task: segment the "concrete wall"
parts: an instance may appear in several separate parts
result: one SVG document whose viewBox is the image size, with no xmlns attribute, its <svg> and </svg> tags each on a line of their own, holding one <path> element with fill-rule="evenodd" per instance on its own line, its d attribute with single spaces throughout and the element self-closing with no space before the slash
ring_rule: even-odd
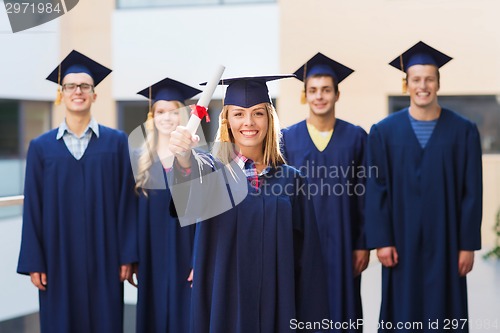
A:
<svg viewBox="0 0 500 333">
<path fill-rule="evenodd" d="M 195 86 L 210 79 L 219 63 L 226 67 L 223 77 L 266 74 L 279 72 L 279 21 L 278 4 L 268 4 L 213 6 L 200 6 L 126 10 L 116 10 L 113 14 L 113 54 L 114 78 L 113 95 L 118 100 L 145 99 L 136 95 L 136 92 L 167 76 Z M 223 88 L 218 88 L 213 98 L 221 98 L 224 92 Z M 273 96 L 277 95 L 277 84 L 270 89 Z"/>
<path fill-rule="evenodd" d="M 112 53 L 113 53 L 111 36 L 112 26 L 111 19 L 113 11 L 115 7 L 114 1 L 87 0 L 85 1 L 79 1 L 78 5 L 73 9 L 60 18 L 60 50 L 59 59 L 53 67 L 69 53 L 74 49 L 86 55 L 107 67 L 113 69 L 112 62 Z M 116 104 L 112 97 L 112 86 L 114 82 L 113 72 L 95 89 L 98 97 L 92 108 L 92 113 L 99 123 L 112 127 L 116 127 Z M 58 107 L 54 107 L 52 121 L 53 127 L 57 127 L 64 117 L 64 105 Z"/>
<path fill-rule="evenodd" d="M 0 55 L 0 99 L 49 100 L 55 96 L 55 85 L 44 79 L 53 70 L 54 62 L 58 57 L 59 49 L 59 26 L 56 20 L 52 21 L 40 26 L 21 32 L 13 34 L 9 22 L 6 12 L 3 8 L 0 11 L 0 43 L 2 51 Z"/>
</svg>

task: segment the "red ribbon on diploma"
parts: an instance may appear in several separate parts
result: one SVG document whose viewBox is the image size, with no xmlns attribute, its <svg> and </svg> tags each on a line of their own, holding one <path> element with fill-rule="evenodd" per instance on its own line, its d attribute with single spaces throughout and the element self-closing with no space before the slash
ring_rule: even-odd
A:
<svg viewBox="0 0 500 333">
<path fill-rule="evenodd" d="M 190 105 L 191 111 L 192 109 L 191 114 L 197 116 L 200 120 L 204 118 L 204 117 L 206 118 L 206 122 L 210 122 L 210 118 L 208 113 L 208 109 L 203 106 L 199 105 Z"/>
</svg>

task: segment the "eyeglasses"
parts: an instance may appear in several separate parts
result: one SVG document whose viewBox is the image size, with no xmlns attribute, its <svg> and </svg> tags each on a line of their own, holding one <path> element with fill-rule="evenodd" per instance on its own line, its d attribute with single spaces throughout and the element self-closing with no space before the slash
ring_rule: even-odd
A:
<svg viewBox="0 0 500 333">
<path fill-rule="evenodd" d="M 90 84 L 84 83 L 79 84 L 71 83 L 66 83 L 68 84 L 63 84 L 62 87 L 63 91 L 64 91 L 68 93 L 73 93 L 78 88 L 80 88 L 81 92 L 84 93 L 88 93 L 93 92 L 94 86 Z"/>
</svg>

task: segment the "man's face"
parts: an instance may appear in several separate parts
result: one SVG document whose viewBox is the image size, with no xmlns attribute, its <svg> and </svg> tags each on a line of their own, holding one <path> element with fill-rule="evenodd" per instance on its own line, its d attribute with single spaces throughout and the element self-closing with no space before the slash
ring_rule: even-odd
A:
<svg viewBox="0 0 500 333">
<path fill-rule="evenodd" d="M 317 115 L 324 115 L 334 111 L 335 104 L 339 98 L 339 94 L 335 90 L 333 83 L 333 78 L 330 76 L 322 76 L 318 77 L 311 77 L 307 79 L 306 90 L 306 98 L 308 103 L 310 107 L 311 112 Z"/>
<path fill-rule="evenodd" d="M 423 108 L 437 104 L 437 93 L 439 89 L 439 81 L 436 66 L 430 65 L 414 65 L 407 69 L 407 81 L 408 91 L 410 95 L 411 104 Z"/>
<path fill-rule="evenodd" d="M 94 84 L 93 80 L 91 76 L 85 73 L 70 73 L 65 76 L 63 80 L 63 98 L 66 108 L 70 112 L 90 112 L 91 104 L 95 101 L 97 96 L 94 92 L 93 86 Z M 84 88 L 85 85 L 89 85 L 93 87 L 88 91 Z M 72 84 L 81 85 L 83 84 L 84 86 L 74 87 L 71 86 Z"/>
</svg>

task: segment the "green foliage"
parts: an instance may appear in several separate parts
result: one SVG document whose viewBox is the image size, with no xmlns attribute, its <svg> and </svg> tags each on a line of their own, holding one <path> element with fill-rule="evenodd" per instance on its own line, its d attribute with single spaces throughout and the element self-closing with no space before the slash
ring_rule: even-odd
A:
<svg viewBox="0 0 500 333">
<path fill-rule="evenodd" d="M 496 247 L 484 255 L 485 260 L 486 259 L 492 257 L 497 257 L 495 258 L 500 259 L 500 210 L 499 210 L 496 215 L 496 224 L 494 228 L 493 229 L 496 234 Z"/>
</svg>

